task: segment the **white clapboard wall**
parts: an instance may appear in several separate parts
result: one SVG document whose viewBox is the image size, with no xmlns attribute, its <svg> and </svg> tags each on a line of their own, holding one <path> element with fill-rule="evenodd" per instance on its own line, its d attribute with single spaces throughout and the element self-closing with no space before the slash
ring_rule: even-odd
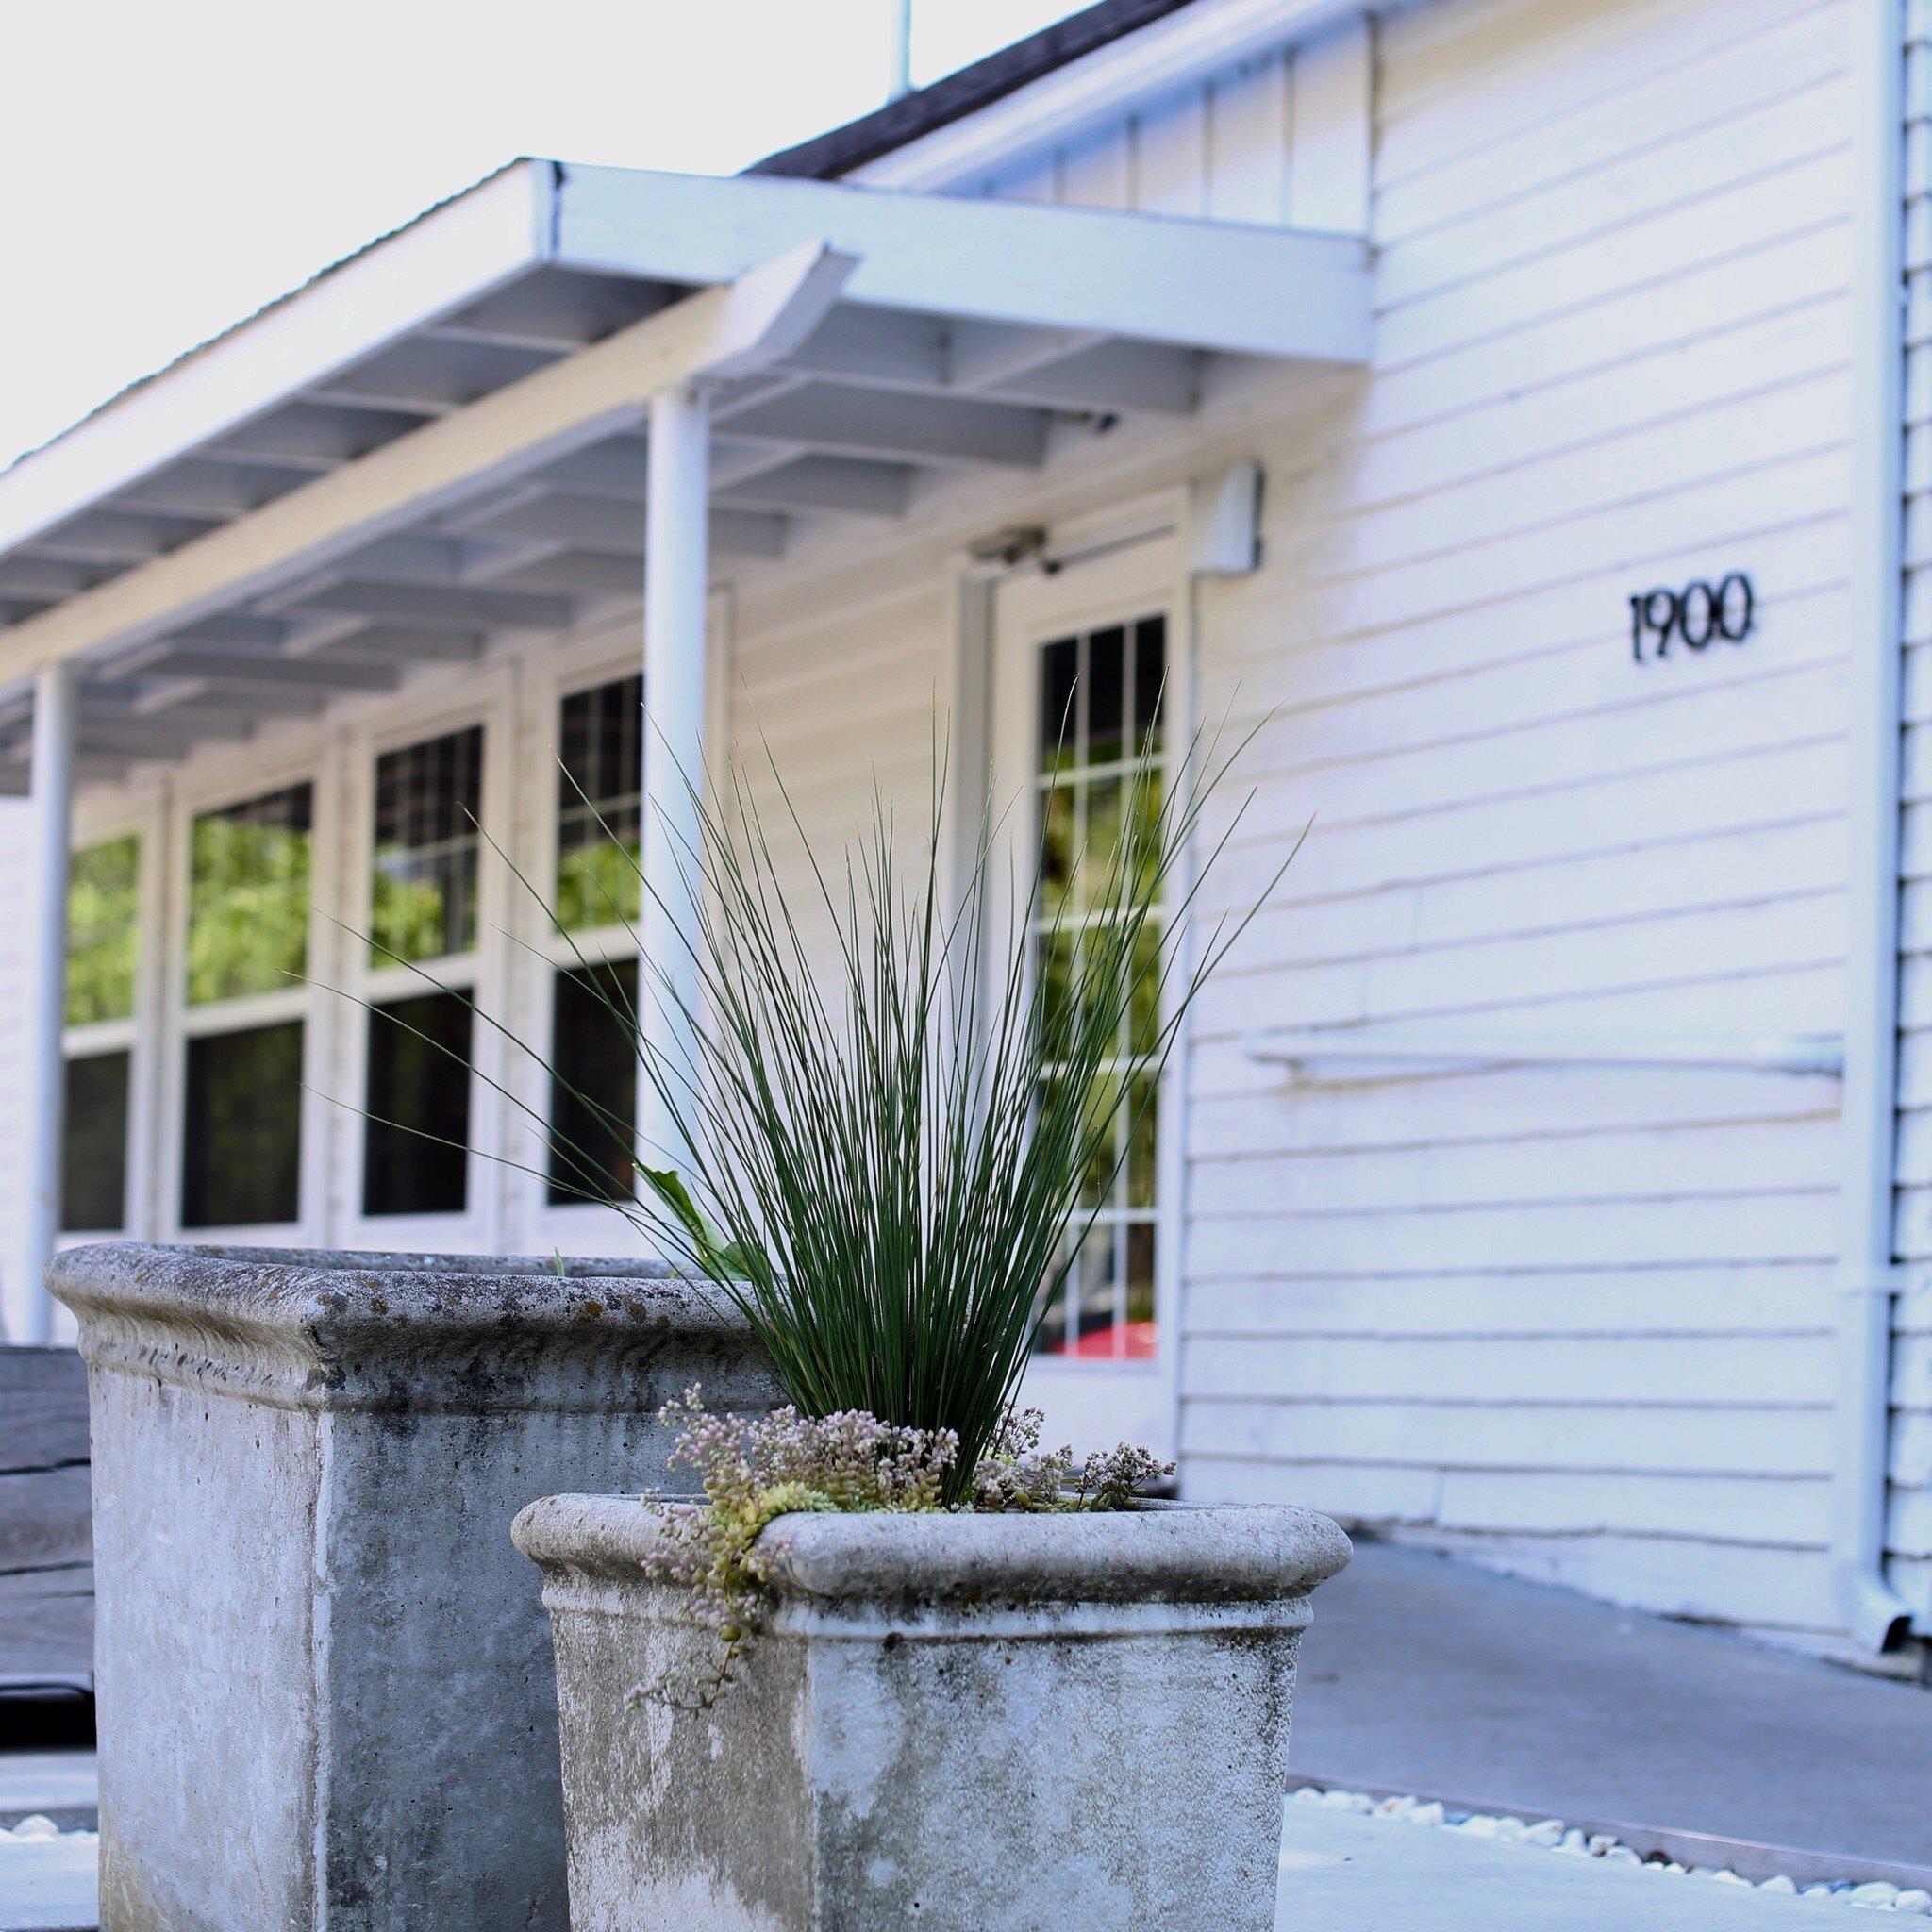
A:
<svg viewBox="0 0 1932 1932">
<path fill-rule="evenodd" d="M 1636 1604 L 1828 1644 L 1834 1622 L 1825 1570 L 1838 1094 L 1828 1080 L 1694 1069 L 1357 1070 L 1299 1090 L 1242 1051 L 1250 1028 L 1437 1018 L 1493 1028 L 1780 1034 L 1839 1027 L 1844 945 L 1842 771 L 1848 277 L 1844 6 L 1807 0 L 1452 0 L 1391 15 L 1378 35 L 1374 212 L 1380 314 L 1374 380 L 1340 410 L 1320 468 L 1277 456 L 1267 503 L 1270 571 L 1205 597 L 1203 701 L 1274 712 L 1256 758 L 1265 830 L 1276 841 L 1317 815 L 1306 854 L 1201 1017 L 1195 1058 L 1183 1452 L 1197 1494 L 1304 1497 L 1424 1541 Z M 1627 650 L 1626 595 L 1740 570 L 1753 576 L 1762 621 L 1745 644 L 1638 666 Z"/>
<path fill-rule="evenodd" d="M 1266 567 L 1251 580 L 1202 589 L 1198 670 L 1203 711 L 1268 718 L 1251 765 L 1259 795 L 1225 884 L 1231 898 L 1257 885 L 1311 813 L 1310 843 L 1196 1026 L 1190 1124 L 1183 1457 L 1194 1494 L 1292 1498 L 1637 1605 L 1745 1624 L 1807 1645 L 1832 1641 L 1825 1559 L 1838 1112 L 1832 1082 L 1747 1073 L 1537 1068 L 1290 1085 L 1243 1048 L 1253 1029 L 1397 1019 L 1667 1033 L 1832 1031 L 1842 1023 L 1848 280 L 1845 5 L 1806 0 L 1442 0 L 1389 13 L 1375 44 L 1373 204 L 1380 314 L 1373 381 L 1249 435 L 1268 465 Z M 965 187 L 998 193 L 1256 221 L 1294 221 L 1318 189 L 1297 166 L 1297 60 L 1258 60 L 1141 108 L 1111 129 Z M 1763 620 L 1745 646 L 1638 668 L 1624 644 L 1629 592 L 1748 570 Z M 887 691 L 875 645 L 852 674 L 852 697 Z"/>
<path fill-rule="evenodd" d="M 1664 1033 L 1832 1033 L 1842 1024 L 1848 318 L 1846 0 L 1438 0 L 1388 12 L 1351 83 L 1346 41 L 1249 64 L 1140 104 L 1112 129 L 951 187 L 1235 219 L 1340 225 L 1366 201 L 1379 264 L 1373 373 L 1217 382 L 1197 420 L 1129 423 L 1038 479 L 1000 476 L 918 508 L 891 544 L 862 529 L 743 578 L 721 607 L 720 724 L 765 802 L 767 746 L 816 845 L 832 854 L 864 822 L 873 778 L 903 807 L 924 802 L 934 714 L 958 692 L 953 585 L 963 541 L 1003 524 L 1079 517 L 1241 458 L 1265 466 L 1263 568 L 1197 589 L 1199 709 L 1263 725 L 1244 769 L 1256 800 L 1222 883 L 1226 899 L 1256 889 L 1312 815 L 1309 843 L 1197 1017 L 1190 1063 L 1181 1451 L 1191 1494 L 1290 1498 L 1631 1604 L 1738 1623 L 1816 1648 L 1834 1642 L 1825 1560 L 1838 1095 L 1831 1081 L 1731 1071 L 1535 1067 L 1293 1082 L 1247 1050 L 1255 1030 L 1394 1020 Z M 623 667 L 635 640 L 618 629 L 499 655 L 488 701 L 518 747 L 507 812 L 519 858 L 539 866 L 553 801 L 557 667 Z M 319 774 L 318 815 L 353 828 L 369 733 L 448 711 L 430 673 L 369 715 L 191 760 L 175 803 L 307 764 Z M 1740 569 L 1755 580 L 1761 624 L 1746 643 L 1639 667 L 1628 657 L 1626 596 Z M 621 1236 L 544 1211 L 528 1182 L 497 1171 L 463 1228 L 411 1227 L 423 1244 L 583 1249 Z M 1932 1460 L 1932 1303 L 1903 1349 L 1899 1535 L 1927 1553 L 1924 1480 Z M 352 1239 L 353 1120 L 325 1123 L 314 1240 Z M 507 1025 L 540 1034 L 548 993 L 542 970 L 506 943 L 492 967 Z M 1932 1191 L 1932 1153 L 1907 1114 L 1904 1178 Z M 1932 1249 L 1932 1207 L 1907 1196 L 1907 1250 Z M 1338 108 L 1374 98 L 1373 127 Z"/>
</svg>

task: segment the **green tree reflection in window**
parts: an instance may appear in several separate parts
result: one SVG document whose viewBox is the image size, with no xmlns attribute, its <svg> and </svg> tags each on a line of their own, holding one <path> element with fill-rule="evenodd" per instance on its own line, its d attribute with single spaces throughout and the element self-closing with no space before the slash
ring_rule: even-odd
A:
<svg viewBox="0 0 1932 1932">
<path fill-rule="evenodd" d="M 471 951 L 476 935 L 483 730 L 477 725 L 385 753 L 376 760 L 371 924 L 373 964 L 449 957 Z"/>
<path fill-rule="evenodd" d="M 287 989 L 304 973 L 310 904 L 312 788 L 305 783 L 194 818 L 191 833 L 187 995 L 192 1006 Z"/>
<path fill-rule="evenodd" d="M 634 675 L 566 697 L 561 705 L 556 914 L 558 924 L 572 932 L 634 923 L 639 916 L 643 744 L 642 676 Z"/>
<path fill-rule="evenodd" d="M 127 1018 L 133 1014 L 139 920 L 139 836 L 131 833 L 75 851 L 70 860 L 67 910 L 66 1023 L 75 1026 Z"/>
</svg>

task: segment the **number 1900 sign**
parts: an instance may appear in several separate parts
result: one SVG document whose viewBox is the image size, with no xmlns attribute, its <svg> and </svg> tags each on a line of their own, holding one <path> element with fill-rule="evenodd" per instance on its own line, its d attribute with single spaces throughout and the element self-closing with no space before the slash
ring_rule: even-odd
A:
<svg viewBox="0 0 1932 1932">
<path fill-rule="evenodd" d="M 1755 604 L 1752 581 L 1741 573 L 1729 574 L 1714 586 L 1700 579 L 1678 591 L 1659 588 L 1629 596 L 1632 657 L 1639 664 L 1670 656 L 1674 641 L 1680 641 L 1690 650 L 1702 652 L 1719 640 L 1740 644 L 1754 628 Z"/>
</svg>

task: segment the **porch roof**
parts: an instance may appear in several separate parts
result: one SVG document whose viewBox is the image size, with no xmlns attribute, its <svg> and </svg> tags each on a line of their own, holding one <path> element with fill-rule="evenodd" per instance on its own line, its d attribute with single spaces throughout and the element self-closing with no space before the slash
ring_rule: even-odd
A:
<svg viewBox="0 0 1932 1932">
<path fill-rule="evenodd" d="M 57 662 L 77 665 L 79 774 L 108 779 L 346 693 L 390 689 L 410 661 L 475 657 L 496 632 L 555 631 L 638 599 L 644 561 L 645 418 L 651 393 L 696 375 L 712 390 L 711 551 L 724 560 L 779 558 L 802 529 L 823 519 L 893 519 L 961 470 L 1033 472 L 1117 415 L 1190 413 L 1210 357 L 1349 363 L 1365 358 L 1370 326 L 1366 244 L 1348 237 L 757 177 L 695 177 L 525 160 L 502 170 L 125 392 L 0 476 L 0 788 L 25 784 L 34 674 Z"/>
</svg>

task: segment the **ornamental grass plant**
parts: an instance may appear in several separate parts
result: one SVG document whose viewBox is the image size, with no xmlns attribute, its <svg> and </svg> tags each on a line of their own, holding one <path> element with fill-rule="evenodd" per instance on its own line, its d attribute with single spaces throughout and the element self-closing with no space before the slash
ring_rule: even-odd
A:
<svg viewBox="0 0 1932 1932">
<path fill-rule="evenodd" d="M 1178 758 L 1137 764 L 1103 840 L 1076 848 L 1044 824 L 1038 842 L 1009 840 L 992 809 L 980 814 L 957 882 L 944 749 L 936 741 L 930 808 L 905 832 L 874 786 L 869 824 L 836 867 L 824 863 L 767 749 L 781 839 L 775 842 L 741 769 L 713 792 L 682 776 L 695 834 L 675 850 L 684 921 L 669 920 L 680 958 L 642 961 L 636 997 L 577 948 L 582 906 L 550 906 L 514 865 L 639 1069 L 662 1146 L 473 1005 L 474 1015 L 540 1064 L 578 1124 L 567 1134 L 507 1085 L 496 1089 L 541 1138 L 553 1193 L 608 1205 L 742 1314 L 769 1353 L 789 1406 L 763 1421 L 710 1414 L 695 1389 L 659 1418 L 683 1432 L 673 1460 L 702 1483 L 702 1502 L 664 1502 L 666 1537 L 648 1572 L 686 1590 L 710 1655 L 633 1695 L 704 1707 L 727 1686 L 767 1607 L 756 1544 L 768 1523 L 791 1511 L 1063 1511 L 1122 1508 L 1171 1467 L 1128 1445 L 1088 1458 L 1040 1447 L 1041 1417 L 1016 1401 L 1041 1322 L 1112 1191 L 1193 1002 L 1280 877 L 1292 850 L 1252 904 L 1202 925 L 1190 918 L 1246 810 L 1238 806 L 1210 847 L 1200 850 L 1203 813 L 1253 734 L 1224 754 L 1198 733 Z M 629 908 L 655 902 L 641 858 L 578 791 L 605 844 L 571 879 L 638 941 Z M 433 977 L 376 941 L 377 955 Z M 612 1172 L 634 1181 L 612 1198 Z"/>
<path fill-rule="evenodd" d="M 1028 841 L 1006 864 L 996 814 L 981 814 L 962 879 L 948 887 L 950 824 L 944 749 L 936 743 L 930 809 L 908 835 L 875 790 L 866 833 L 831 867 L 814 850 L 781 775 L 766 754 L 781 829 L 805 854 L 790 870 L 739 771 L 712 800 L 687 785 L 698 833 L 676 856 L 694 917 L 678 934 L 687 972 L 647 963 L 634 1006 L 609 975 L 585 974 L 622 1035 L 633 1041 L 670 1148 L 638 1150 L 633 1122 L 569 1088 L 590 1130 L 551 1152 L 582 1198 L 606 1201 L 612 1157 L 636 1168 L 637 1190 L 614 1208 L 741 1312 L 770 1352 L 783 1392 L 808 1419 L 857 1413 L 952 1444 L 937 1480 L 942 1507 L 961 1507 L 1010 1417 L 1041 1317 L 1135 1139 L 1115 1133 L 1116 1115 L 1149 1108 L 1190 1007 L 1256 909 L 1224 915 L 1188 942 L 1191 912 L 1242 815 L 1238 808 L 1209 851 L 1196 854 L 1203 811 L 1248 740 L 1224 755 L 1197 734 L 1178 760 L 1131 775 L 1109 847 L 1058 856 L 1086 874 L 1077 946 L 1058 951 L 1053 977 L 1036 980 L 1034 937 L 1042 926 L 1042 852 Z"/>
</svg>

